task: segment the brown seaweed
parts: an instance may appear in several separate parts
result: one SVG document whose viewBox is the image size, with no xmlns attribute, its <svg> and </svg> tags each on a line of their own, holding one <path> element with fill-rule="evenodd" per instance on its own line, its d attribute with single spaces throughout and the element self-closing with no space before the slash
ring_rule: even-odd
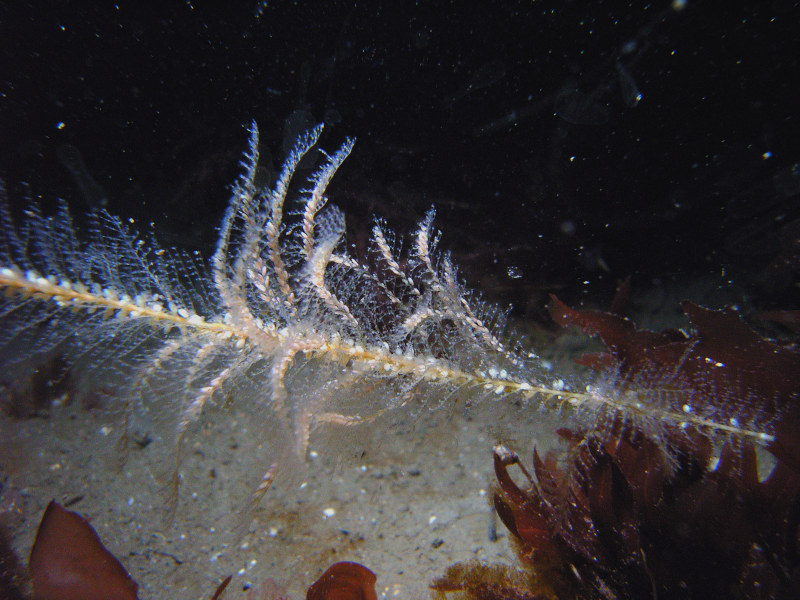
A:
<svg viewBox="0 0 800 600">
<path fill-rule="evenodd" d="M 51 501 L 42 518 L 30 556 L 29 567 L 34 589 L 34 600 L 136 600 L 138 587 L 115 557 L 105 548 L 94 530 L 85 519 L 76 513 L 63 509 L 56 501 Z"/>
<path fill-rule="evenodd" d="M 663 383 L 663 372 L 679 373 L 685 397 L 698 406 L 735 408 L 744 420 L 756 410 L 771 412 L 760 416 L 774 422 L 775 440 L 768 447 L 776 463 L 766 478 L 759 471 L 759 458 L 755 446 L 734 439 L 717 448 L 701 432 L 661 431 L 658 436 L 621 417 L 598 429 L 561 430 L 569 447 L 565 463 L 553 451 L 542 458 L 534 452 L 532 477 L 514 452 L 500 445 L 494 452 L 498 487 L 494 497 L 495 508 L 516 542 L 519 559 L 532 573 L 524 592 L 559 598 L 800 598 L 800 473 L 798 466 L 797 398 L 800 387 L 800 359 L 796 353 L 756 335 L 733 310 L 713 311 L 685 302 L 683 307 L 695 328 L 694 333 L 638 331 L 632 322 L 607 312 L 571 310 L 554 298 L 550 310 L 561 325 L 577 325 L 604 342 L 609 352 L 590 356 L 582 362 L 601 368 L 613 367 L 625 379 L 643 385 Z M 528 483 L 520 487 L 508 472 L 511 466 L 520 467 Z M 519 591 L 499 597 L 515 598 Z"/>
<path fill-rule="evenodd" d="M 377 600 L 375 588 L 376 578 L 375 574 L 364 566 L 354 562 L 338 562 L 329 567 L 317 581 L 308 588 L 306 598 L 308 600 Z"/>
</svg>

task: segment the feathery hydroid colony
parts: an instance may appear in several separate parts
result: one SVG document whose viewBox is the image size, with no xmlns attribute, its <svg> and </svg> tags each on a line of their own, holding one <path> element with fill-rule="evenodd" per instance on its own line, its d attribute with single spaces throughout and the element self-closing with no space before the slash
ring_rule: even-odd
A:
<svg viewBox="0 0 800 600">
<path fill-rule="evenodd" d="M 179 461 L 186 433 L 211 403 L 250 396 L 263 405 L 264 424 L 284 426 L 290 432 L 295 456 L 304 457 L 313 427 L 322 423 L 350 426 L 372 420 L 388 410 L 413 402 L 432 407 L 463 396 L 477 402 L 490 395 L 496 403 L 521 400 L 544 409 L 560 409 L 589 423 L 626 420 L 658 435 L 659 428 L 688 429 L 770 443 L 774 439 L 766 415 L 746 423 L 720 410 L 685 406 L 679 384 L 664 374 L 664 389 L 639 389 L 632 381 L 577 389 L 550 382 L 534 356 L 507 345 L 502 334 L 503 314 L 479 304 L 461 285 L 449 256 L 437 253 L 432 211 L 423 219 L 404 253 L 380 221 L 373 228 L 371 256 L 362 261 L 346 254 L 344 215 L 325 198 L 327 185 L 353 146 L 349 140 L 310 177 L 310 187 L 299 192 L 299 212 L 289 210 L 291 182 L 299 161 L 314 147 L 322 131 L 320 126 L 298 139 L 272 190 L 257 188 L 258 134 L 253 125 L 243 171 L 222 222 L 210 274 L 192 258 L 141 239 L 117 218 L 102 211 L 94 214 L 87 240 L 79 240 L 65 207 L 49 218 L 32 205 L 22 226 L 14 226 L 7 206 L 2 209 L 1 319 L 0 346 L 16 363 L 53 350 L 108 380 L 125 381 L 114 391 L 125 406 L 126 419 L 144 410 L 171 415 L 167 432 Z"/>
</svg>

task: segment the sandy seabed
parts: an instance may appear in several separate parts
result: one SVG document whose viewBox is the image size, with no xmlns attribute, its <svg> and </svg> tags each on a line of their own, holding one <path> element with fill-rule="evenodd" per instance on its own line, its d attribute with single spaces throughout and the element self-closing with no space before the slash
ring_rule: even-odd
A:
<svg viewBox="0 0 800 600">
<path fill-rule="evenodd" d="M 0 509 L 18 555 L 27 558 L 44 508 L 52 498 L 87 518 L 109 550 L 118 557 L 138 585 L 141 600 L 210 598 L 219 581 L 229 575 L 235 576 L 223 598 L 273 598 L 266 590 L 270 579 L 285 587 L 292 599 L 304 598 L 306 588 L 332 563 L 344 560 L 360 562 L 376 573 L 379 598 L 428 598 L 428 584 L 455 562 L 514 563 L 506 529 L 493 517 L 490 500 L 493 480 L 491 450 L 501 440 L 529 459 L 532 445 L 551 445 L 553 426 L 531 406 L 502 410 L 507 425 L 501 434 L 496 424 L 501 405 L 478 412 L 457 409 L 445 414 L 418 415 L 415 422 L 399 428 L 380 424 L 345 429 L 334 443 L 326 437 L 322 448 L 312 438 L 307 461 L 290 476 L 280 474 L 255 511 L 243 538 L 233 534 L 247 502 L 228 483 L 250 476 L 251 463 L 243 459 L 253 435 L 247 431 L 248 415 L 229 408 L 222 419 L 208 419 L 191 435 L 180 471 L 184 482 L 174 520 L 169 522 L 163 474 L 170 455 L 155 442 L 132 451 L 120 465 L 118 443 L 121 422 L 107 410 L 87 410 L 76 403 L 51 408 L 47 417 L 18 420 L 0 417 L 0 474 L 4 478 Z"/>
</svg>

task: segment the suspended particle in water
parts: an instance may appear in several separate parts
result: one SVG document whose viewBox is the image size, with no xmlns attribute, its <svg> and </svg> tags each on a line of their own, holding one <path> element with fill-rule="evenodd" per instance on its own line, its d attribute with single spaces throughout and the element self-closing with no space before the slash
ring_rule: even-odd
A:
<svg viewBox="0 0 800 600">
<path fill-rule="evenodd" d="M 514 265 L 512 265 L 507 268 L 507 274 L 510 279 L 519 279 L 523 277 L 523 273 L 522 269 Z"/>
<path fill-rule="evenodd" d="M 615 66 L 619 76 L 619 83 L 623 101 L 627 107 L 631 108 L 636 106 L 642 100 L 643 96 L 630 72 L 618 61 Z"/>
</svg>

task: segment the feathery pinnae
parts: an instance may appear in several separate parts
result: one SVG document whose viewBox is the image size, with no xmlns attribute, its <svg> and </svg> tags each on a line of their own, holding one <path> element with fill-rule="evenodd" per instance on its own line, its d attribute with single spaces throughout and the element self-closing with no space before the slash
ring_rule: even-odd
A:
<svg viewBox="0 0 800 600">
<path fill-rule="evenodd" d="M 323 423 L 349 426 L 370 421 L 415 397 L 435 407 L 445 397 L 493 398 L 497 401 L 522 400 L 546 409 L 562 409 L 587 423 L 620 418 L 654 428 L 686 429 L 766 443 L 774 439 L 769 423 L 740 424 L 730 417 L 683 411 L 680 388 L 662 392 L 629 386 L 596 386 L 578 390 L 552 383 L 534 356 L 507 345 L 493 315 L 473 307 L 449 257 L 437 254 L 432 210 L 422 220 L 406 253 L 399 255 L 383 223 L 373 227 L 374 260 L 360 260 L 345 253 L 343 213 L 326 202 L 325 189 L 353 146 L 351 139 L 326 159 L 299 194 L 303 207 L 296 218 L 285 209 L 297 165 L 317 142 L 323 128 L 312 129 L 297 141 L 272 189 L 257 188 L 258 132 L 253 124 L 242 170 L 220 228 L 219 240 L 209 270 L 179 253 L 142 238 L 104 210 L 93 214 L 87 238 L 80 238 L 64 205 L 50 218 L 31 205 L 21 226 L 15 225 L 5 204 L 0 207 L 0 320 L 0 345 L 7 362 L 20 364 L 38 354 L 57 352 L 73 362 L 123 382 L 115 391 L 129 416 L 141 406 L 165 405 L 174 420 L 166 432 L 176 450 L 175 487 L 185 436 L 211 402 L 247 391 L 263 404 L 264 419 L 280 423 L 293 435 L 295 454 L 304 457 L 314 426 Z M 277 469 L 273 465 L 264 480 L 271 483 Z M 368 388 L 361 405 L 352 398 Z"/>
</svg>

